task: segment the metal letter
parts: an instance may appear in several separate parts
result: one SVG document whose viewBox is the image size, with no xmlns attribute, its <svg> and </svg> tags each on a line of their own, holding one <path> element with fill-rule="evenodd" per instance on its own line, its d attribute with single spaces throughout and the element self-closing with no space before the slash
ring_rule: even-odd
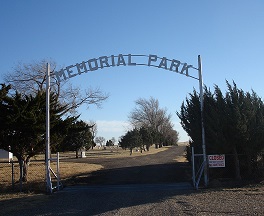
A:
<svg viewBox="0 0 264 216">
<path fill-rule="evenodd" d="M 68 67 L 67 65 L 66 70 L 68 73 L 69 78 L 71 78 L 77 75 L 78 74 L 73 74 L 72 75 L 73 71 L 69 69 L 75 67 L 72 65 L 69 66 Z"/>
<path fill-rule="evenodd" d="M 135 66 L 136 66 L 136 63 L 132 63 L 131 60 L 131 54 L 128 54 L 128 65 Z"/>
<path fill-rule="evenodd" d="M 187 76 L 189 76 L 188 72 L 188 68 L 192 67 L 192 65 L 189 65 L 186 63 L 185 62 L 180 73 L 183 74 L 184 74 L 184 71 L 186 71 L 185 74 Z"/>
<path fill-rule="evenodd" d="M 98 66 L 97 59 L 93 58 L 93 59 L 88 60 L 88 63 L 90 71 L 93 71 L 98 69 Z M 92 66 L 92 62 L 94 62 L 94 67 Z"/>
<path fill-rule="evenodd" d="M 115 66 L 114 55 L 111 55 L 111 61 L 112 65 L 110 66 Z"/>
<path fill-rule="evenodd" d="M 87 70 L 85 62 L 83 60 L 83 62 L 79 64 L 78 62 L 76 65 L 77 69 L 79 74 L 86 72 L 87 72 Z M 81 71 L 82 70 L 84 71 Z"/>
<path fill-rule="evenodd" d="M 148 64 L 148 66 L 151 66 L 151 62 L 154 61 L 156 62 L 157 60 L 157 55 L 149 55 Z"/>
<path fill-rule="evenodd" d="M 163 57 L 158 67 L 161 68 L 167 69 L 167 61 L 166 57 Z"/>
<path fill-rule="evenodd" d="M 178 70 L 178 69 L 180 65 L 181 62 L 177 60 L 173 59 L 170 66 L 170 71 L 180 72 Z M 175 67 L 175 70 L 172 69 Z"/>
<path fill-rule="evenodd" d="M 61 78 L 60 78 L 62 75 L 65 81 L 67 78 L 64 72 L 64 69 L 62 69 L 58 72 L 54 71 L 56 72 L 54 72 L 58 81 L 61 82 Z"/>
<path fill-rule="evenodd" d="M 105 68 L 106 67 L 110 67 L 110 65 L 108 63 L 108 57 L 106 56 L 101 56 L 103 57 L 99 57 L 100 64 L 101 70 L 104 66 L 103 64 L 105 64 Z"/>
<path fill-rule="evenodd" d="M 118 58 L 117 66 L 122 65 L 126 66 L 126 64 L 124 58 L 122 54 L 120 54 L 119 53 Z"/>
</svg>

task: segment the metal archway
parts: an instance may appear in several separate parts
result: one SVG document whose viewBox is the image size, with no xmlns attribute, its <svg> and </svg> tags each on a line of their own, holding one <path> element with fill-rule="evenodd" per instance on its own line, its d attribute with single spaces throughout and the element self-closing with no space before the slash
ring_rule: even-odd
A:
<svg viewBox="0 0 264 216">
<path fill-rule="evenodd" d="M 205 139 L 204 122 L 204 118 L 203 111 L 204 113 L 203 90 L 202 63 L 200 55 L 198 55 L 198 66 L 197 68 L 192 65 L 187 64 L 175 59 L 169 59 L 166 57 L 159 57 L 156 55 L 151 54 L 147 55 L 133 54 L 117 54 L 119 55 L 102 56 L 98 58 L 93 58 L 86 61 L 72 65 L 70 65 L 58 71 L 54 72 L 56 77 L 59 82 L 66 80 L 81 74 L 90 72 L 105 68 L 123 66 L 145 66 L 154 67 L 178 73 L 197 80 L 199 81 L 200 95 L 201 118 L 202 138 L 203 159 L 204 175 L 204 182 L 206 187 L 208 184 L 207 163 L 206 150 Z M 50 174 L 50 120 L 49 113 L 50 91 L 50 69 L 49 64 L 47 64 L 46 77 L 46 184 L 48 193 L 52 193 L 52 186 Z M 198 71 L 198 77 L 190 75 L 189 69 L 193 69 Z"/>
</svg>

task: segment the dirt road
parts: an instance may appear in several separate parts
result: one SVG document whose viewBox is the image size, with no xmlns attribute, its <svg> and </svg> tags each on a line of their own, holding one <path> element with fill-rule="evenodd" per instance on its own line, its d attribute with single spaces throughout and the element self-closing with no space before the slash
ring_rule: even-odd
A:
<svg viewBox="0 0 264 216">
<path fill-rule="evenodd" d="M 185 182 L 191 180 L 191 168 L 187 162 L 177 162 L 176 158 L 179 156 L 183 156 L 185 148 L 184 146 L 172 146 L 167 150 L 160 152 L 156 154 L 137 157 L 132 155 L 131 157 L 125 158 L 93 158 L 79 159 L 74 162 L 87 163 L 100 164 L 105 168 L 95 172 L 88 176 L 78 177 L 78 183 L 84 183 L 89 185 L 108 184 L 139 184 L 166 183 Z"/>
</svg>

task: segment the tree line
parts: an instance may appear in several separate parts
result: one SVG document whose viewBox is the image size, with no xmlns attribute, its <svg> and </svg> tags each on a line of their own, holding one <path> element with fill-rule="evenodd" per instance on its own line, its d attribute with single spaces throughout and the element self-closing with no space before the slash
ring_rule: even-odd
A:
<svg viewBox="0 0 264 216">
<path fill-rule="evenodd" d="M 227 88 L 226 93 L 222 93 L 219 87 L 215 84 L 213 93 L 209 88 L 204 87 L 204 93 L 203 97 L 204 101 L 204 118 L 205 132 L 206 148 L 207 154 L 221 154 L 232 155 L 232 160 L 227 161 L 226 166 L 229 166 L 229 175 L 233 173 L 238 180 L 244 177 L 258 177 L 261 173 L 264 152 L 264 104 L 261 98 L 254 91 L 246 92 L 238 88 L 235 82 L 231 84 L 226 80 Z M 190 144 L 187 150 L 187 157 L 190 162 L 191 151 L 190 147 L 194 147 L 196 153 L 202 153 L 201 121 L 200 106 L 200 95 L 194 90 L 182 104 L 180 110 L 177 114 L 181 121 L 181 125 L 190 137 Z M 222 171 L 217 170 L 218 173 L 227 174 Z"/>
<path fill-rule="evenodd" d="M 148 151 L 151 145 L 155 144 L 155 147 L 158 148 L 164 146 L 172 145 L 176 145 L 179 139 L 179 135 L 177 131 L 173 129 L 173 124 L 171 120 L 171 115 L 167 113 L 167 108 L 161 108 L 157 99 L 151 97 L 148 99 L 140 98 L 135 101 L 136 106 L 129 115 L 129 120 L 134 129 L 128 131 L 125 135 L 120 138 L 119 145 L 124 149 L 130 149 L 131 154 L 133 149 L 134 148 L 138 148 L 142 151 L 143 149 Z"/>
</svg>

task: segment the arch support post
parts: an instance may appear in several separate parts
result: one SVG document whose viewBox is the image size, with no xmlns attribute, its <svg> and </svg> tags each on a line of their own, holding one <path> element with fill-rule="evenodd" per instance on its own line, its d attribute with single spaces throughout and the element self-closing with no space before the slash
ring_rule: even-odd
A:
<svg viewBox="0 0 264 216">
<path fill-rule="evenodd" d="M 201 126 L 202 144 L 203 156 L 204 174 L 204 182 L 206 188 L 208 185 L 208 173 L 207 158 L 206 151 L 205 138 L 204 121 L 204 111 L 203 88 L 202 68 L 201 56 L 199 55 L 198 55 L 198 66 L 199 80 L 200 96 L 200 100 L 201 118 Z"/>
<path fill-rule="evenodd" d="M 47 193 L 50 194 L 52 193 L 52 185 L 50 173 L 50 67 L 49 63 L 47 63 L 46 74 L 46 149 L 45 156 L 46 174 L 46 185 Z"/>
</svg>

